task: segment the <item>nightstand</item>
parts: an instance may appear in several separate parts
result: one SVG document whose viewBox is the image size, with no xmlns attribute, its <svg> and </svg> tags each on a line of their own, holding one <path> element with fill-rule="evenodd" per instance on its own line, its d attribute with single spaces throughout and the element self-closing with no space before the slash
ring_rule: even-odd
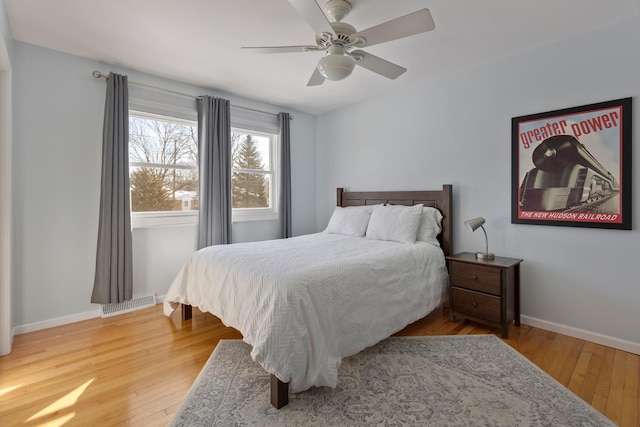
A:
<svg viewBox="0 0 640 427">
<path fill-rule="evenodd" d="M 474 253 L 465 252 L 447 257 L 449 268 L 449 292 L 450 320 L 454 321 L 456 316 L 501 328 L 502 338 L 508 338 L 508 325 L 514 320 L 516 326 L 520 326 L 520 263 L 524 260 L 497 256 L 492 260 L 484 260 L 476 259 Z"/>
</svg>

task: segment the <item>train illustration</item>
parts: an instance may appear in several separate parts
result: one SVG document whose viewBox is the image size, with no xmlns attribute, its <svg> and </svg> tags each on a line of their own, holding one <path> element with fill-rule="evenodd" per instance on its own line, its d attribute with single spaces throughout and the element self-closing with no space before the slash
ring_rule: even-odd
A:
<svg viewBox="0 0 640 427">
<path fill-rule="evenodd" d="M 607 199 L 619 192 L 619 184 L 613 175 L 603 167 L 587 149 L 573 135 L 555 135 L 544 140 L 533 150 L 532 159 L 535 167 L 527 172 L 520 186 L 519 202 L 521 210 L 536 211 L 566 211 L 579 206 L 595 203 L 599 200 Z"/>
</svg>

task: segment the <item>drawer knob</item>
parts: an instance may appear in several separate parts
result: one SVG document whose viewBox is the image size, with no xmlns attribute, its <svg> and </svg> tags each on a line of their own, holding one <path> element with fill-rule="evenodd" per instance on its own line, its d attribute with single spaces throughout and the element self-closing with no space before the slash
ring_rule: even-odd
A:
<svg viewBox="0 0 640 427">
<path fill-rule="evenodd" d="M 477 308 L 478 304 L 477 302 L 473 302 L 472 305 L 474 308 Z"/>
<path fill-rule="evenodd" d="M 473 280 L 478 280 L 478 276 L 474 275 L 472 276 Z"/>
</svg>

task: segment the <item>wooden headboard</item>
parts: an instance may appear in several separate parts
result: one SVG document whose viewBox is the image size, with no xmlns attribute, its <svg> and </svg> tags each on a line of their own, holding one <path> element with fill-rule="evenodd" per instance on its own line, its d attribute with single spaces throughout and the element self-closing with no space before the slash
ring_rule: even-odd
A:
<svg viewBox="0 0 640 427">
<path fill-rule="evenodd" d="M 337 206 L 343 207 L 382 204 L 380 203 L 399 205 L 409 205 L 421 204 L 439 209 L 443 216 L 442 225 L 442 232 L 438 238 L 444 253 L 447 257 L 452 254 L 452 185 L 444 184 L 442 190 L 424 191 L 383 191 L 361 192 L 350 192 L 346 191 L 342 188 L 337 188 Z"/>
</svg>

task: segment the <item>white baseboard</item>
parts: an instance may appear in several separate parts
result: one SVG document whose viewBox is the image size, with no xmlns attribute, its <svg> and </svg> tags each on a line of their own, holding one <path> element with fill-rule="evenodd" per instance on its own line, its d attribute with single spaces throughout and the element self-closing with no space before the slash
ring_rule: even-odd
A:
<svg viewBox="0 0 640 427">
<path fill-rule="evenodd" d="M 521 323 L 531 326 L 565 335 L 599 344 L 632 353 L 640 355 L 640 343 L 636 343 L 580 329 L 565 325 L 554 323 L 528 316 L 521 315 Z"/>
<path fill-rule="evenodd" d="M 621 350 L 640 355 L 640 343 L 636 343 L 572 327 L 543 320 L 528 316 L 521 315 L 521 323 L 531 326 L 581 339 Z M 100 309 L 90 311 L 32 323 L 17 326 L 13 328 L 13 335 L 17 335 L 49 328 L 63 325 L 89 319 L 102 317 Z M 156 304 L 163 304 L 165 295 L 156 296 Z"/>
<path fill-rule="evenodd" d="M 100 308 L 84 312 L 60 317 L 37 322 L 34 322 L 22 325 L 15 326 L 13 329 L 13 335 L 17 335 L 64 325 L 90 319 L 102 317 Z M 164 299 L 164 295 L 156 296 L 156 305 L 162 303 Z"/>
<path fill-rule="evenodd" d="M 85 320 L 101 317 L 100 309 L 93 310 L 84 312 L 36 322 L 28 323 L 23 325 L 19 325 L 14 328 L 15 335 L 27 333 L 63 325 Z"/>
</svg>

